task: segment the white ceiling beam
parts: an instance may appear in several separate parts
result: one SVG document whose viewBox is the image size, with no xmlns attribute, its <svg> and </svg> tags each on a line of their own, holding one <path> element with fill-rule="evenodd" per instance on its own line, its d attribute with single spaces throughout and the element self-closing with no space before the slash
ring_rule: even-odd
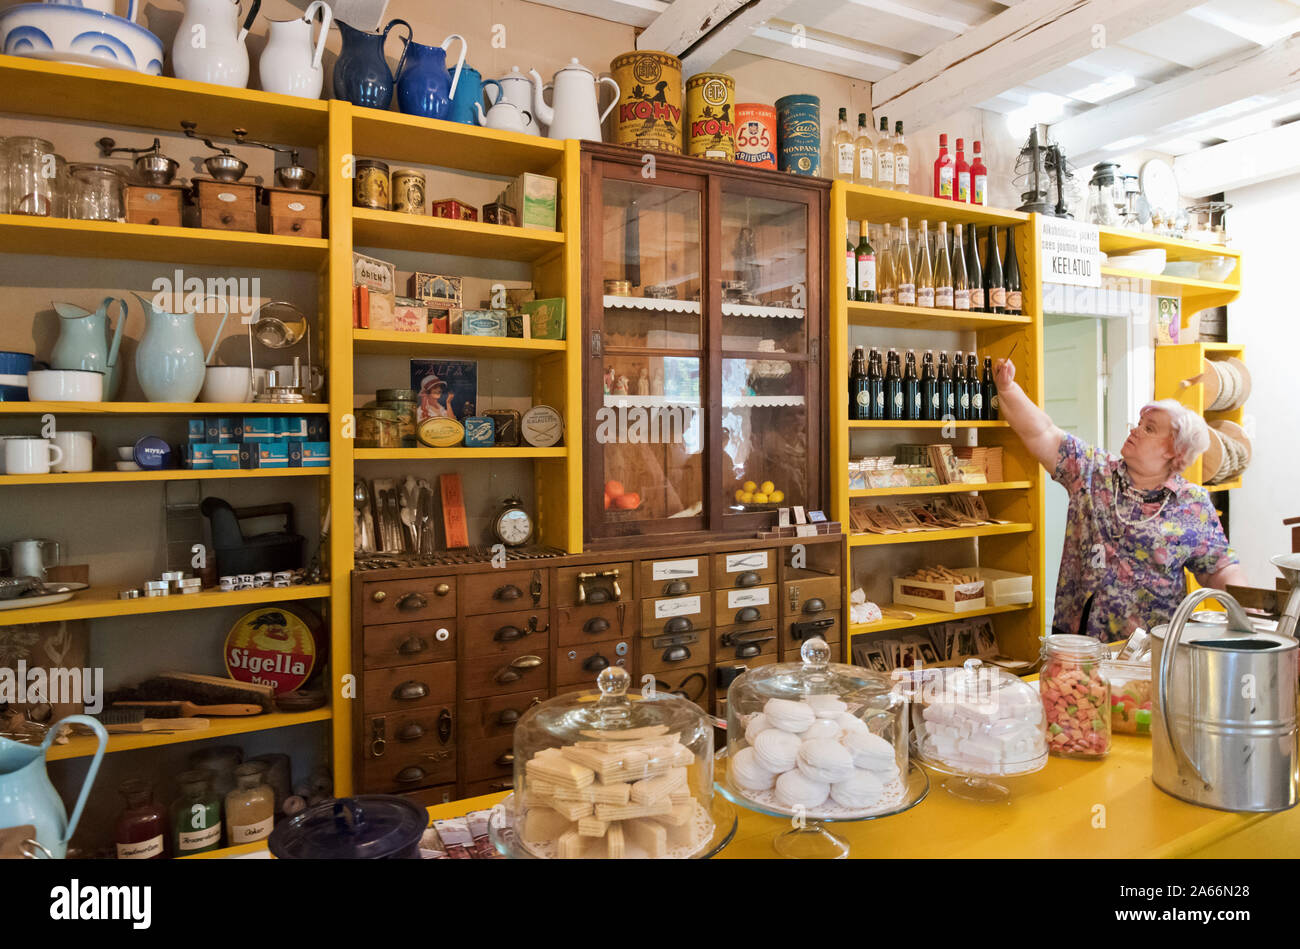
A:
<svg viewBox="0 0 1300 949">
<path fill-rule="evenodd" d="M 1170 138 L 1223 121 L 1214 111 L 1257 96 L 1258 104 L 1253 110 L 1275 106 L 1279 100 L 1300 94 L 1300 33 L 1266 48 L 1230 56 L 1139 92 L 1107 103 L 1052 125 L 1051 134 L 1075 164 L 1088 164 L 1107 155 L 1106 145 L 1140 135 L 1147 139 Z"/>
<path fill-rule="evenodd" d="M 811 31 L 799 36 L 797 45 L 791 24 L 772 23 L 758 27 L 739 47 L 740 51 L 872 83 L 906 65 L 902 60 L 842 43 L 837 43 L 817 31 Z"/>
<path fill-rule="evenodd" d="M 670 6 L 670 0 L 529 0 L 533 3 L 566 11 L 581 14 L 636 27 L 645 27 L 649 25 Z"/>
<path fill-rule="evenodd" d="M 952 18 L 936 15 L 894 0 L 846 0 L 850 4 L 894 16 L 920 24 L 956 34 L 959 34 L 970 28 L 970 24 Z"/>
<path fill-rule="evenodd" d="M 1139 4 L 1129 0 L 1025 0 L 951 40 L 944 43 L 892 76 L 885 77 L 872 87 L 873 111 L 903 118 L 914 128 L 925 128 L 958 111 L 1094 52 L 1097 41 L 1111 44 L 1200 4 L 1205 0 L 1145 0 Z"/>
<path fill-rule="evenodd" d="M 637 49 L 663 50 L 681 58 L 685 77 L 710 68 L 723 56 L 736 49 L 763 23 L 789 6 L 792 0 L 676 0 L 636 38 Z"/>
<path fill-rule="evenodd" d="M 1181 196 L 1197 198 L 1300 173 L 1300 122 L 1294 122 L 1177 157 L 1173 164 Z"/>
</svg>

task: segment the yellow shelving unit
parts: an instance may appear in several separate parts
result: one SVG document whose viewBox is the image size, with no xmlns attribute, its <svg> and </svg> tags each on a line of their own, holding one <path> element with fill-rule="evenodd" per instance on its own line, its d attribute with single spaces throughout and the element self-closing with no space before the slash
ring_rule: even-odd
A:
<svg viewBox="0 0 1300 949">
<path fill-rule="evenodd" d="M 0 475 L 0 487 L 11 485 L 79 484 L 100 483 L 143 483 L 188 480 L 230 480 L 293 477 L 329 477 L 329 467 L 311 467 L 307 468 L 262 469 L 220 469 L 202 470 L 182 469 L 158 471 L 100 471 L 39 475 Z"/>
<path fill-rule="evenodd" d="M 865 624 L 850 624 L 849 629 L 850 636 L 863 635 L 893 630 L 917 627 L 956 619 L 1003 614 L 1030 610 L 1031 606 L 1019 605 L 995 606 L 955 613 L 927 610 L 910 605 L 898 606 L 892 603 L 882 604 L 886 608 L 902 610 L 915 615 L 910 619 L 899 619 L 888 617 L 877 623 Z"/>
<path fill-rule="evenodd" d="M 298 713 L 275 713 L 247 716 L 209 719 L 209 727 L 205 729 L 192 729 L 169 732 L 120 733 L 110 735 L 106 753 L 115 753 L 204 740 L 330 720 L 332 716 L 331 708 L 324 708 Z M 47 755 L 50 761 L 92 756 L 98 747 L 96 737 L 77 735 L 64 744 L 51 745 Z"/>
<path fill-rule="evenodd" d="M 849 498 L 857 498 L 911 495 L 922 495 L 952 493 L 982 493 L 994 491 L 1009 491 L 1029 489 L 1034 485 L 1030 480 L 977 484 L 955 484 L 920 486 L 854 489 L 848 491 Z"/>
<path fill-rule="evenodd" d="M 0 402 L 0 415 L 37 415 L 41 414 L 86 415 L 233 415 L 278 414 L 291 415 L 324 414 L 329 412 L 329 405 L 314 403 L 290 405 L 262 403 L 172 403 L 150 402 Z"/>
<path fill-rule="evenodd" d="M 251 606 L 274 602 L 323 598 L 329 595 L 329 587 L 325 584 L 280 587 L 228 592 L 209 590 L 190 595 L 171 595 L 163 597 L 144 597 L 127 600 L 119 599 L 117 587 L 91 587 L 74 595 L 72 599 L 53 605 L 0 611 L 0 625 L 54 622 L 175 612 L 233 606 Z"/>
<path fill-rule="evenodd" d="M 568 343 L 563 340 L 524 339 L 412 333 L 357 329 L 353 331 L 353 347 L 356 354 L 457 357 L 510 358 L 531 359 L 550 354 L 563 353 Z"/>
<path fill-rule="evenodd" d="M 932 542 L 1009 534 L 1025 533 L 1035 530 L 1035 525 L 1027 523 L 981 525 L 973 527 L 926 531 L 923 530 L 884 535 L 872 534 L 854 534 L 849 537 L 849 544 L 851 548 L 911 543 Z"/>
<path fill-rule="evenodd" d="M 1216 361 L 1233 357 L 1244 360 L 1245 348 L 1234 344 L 1199 342 L 1157 347 L 1155 351 L 1154 399 L 1173 398 L 1204 417 L 1209 424 L 1218 421 L 1229 421 L 1242 424 L 1245 416 L 1244 407 L 1228 411 L 1209 411 L 1206 405 L 1204 386 L 1201 382 L 1188 386 L 1182 385 L 1185 381 L 1201 374 L 1205 360 Z M 1196 484 L 1204 484 L 1203 459 L 1198 457 L 1182 474 L 1186 479 Z M 1232 482 L 1208 486 L 1212 490 L 1227 490 L 1240 485 L 1242 479 L 1238 478 Z"/>
</svg>

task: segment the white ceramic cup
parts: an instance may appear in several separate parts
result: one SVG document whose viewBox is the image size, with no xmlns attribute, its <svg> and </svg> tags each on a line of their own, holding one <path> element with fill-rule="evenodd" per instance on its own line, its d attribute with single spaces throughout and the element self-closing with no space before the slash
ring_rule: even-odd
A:
<svg viewBox="0 0 1300 949">
<path fill-rule="evenodd" d="M 81 370 L 32 370 L 27 374 L 29 397 L 32 402 L 57 401 L 103 402 L 103 373 Z"/>
<path fill-rule="evenodd" d="M 4 443 L 6 473 L 10 475 L 35 474 L 49 474 L 52 467 L 62 463 L 64 453 L 61 447 L 43 438 L 28 437 L 6 439 Z"/>
<path fill-rule="evenodd" d="M 199 401 L 207 403 L 246 403 L 252 400 L 252 371 L 247 367 L 207 366 Z"/>
<path fill-rule="evenodd" d="M 62 452 L 62 459 L 53 465 L 51 470 L 58 473 L 88 472 L 93 470 L 93 460 L 94 438 L 92 433 L 87 431 L 57 431 L 52 441 Z"/>
</svg>

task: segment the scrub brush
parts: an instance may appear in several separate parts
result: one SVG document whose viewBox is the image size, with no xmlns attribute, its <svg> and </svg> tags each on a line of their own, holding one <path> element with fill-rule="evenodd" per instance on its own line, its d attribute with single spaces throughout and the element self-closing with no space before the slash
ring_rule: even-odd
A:
<svg viewBox="0 0 1300 949">
<path fill-rule="evenodd" d="M 176 702 L 191 702 L 198 706 L 209 705 L 248 704 L 257 705 L 263 713 L 273 711 L 274 686 L 239 682 L 230 678 L 175 672 L 166 672 L 141 682 L 133 688 L 123 690 L 113 697 L 114 704 L 147 701 Z"/>
</svg>

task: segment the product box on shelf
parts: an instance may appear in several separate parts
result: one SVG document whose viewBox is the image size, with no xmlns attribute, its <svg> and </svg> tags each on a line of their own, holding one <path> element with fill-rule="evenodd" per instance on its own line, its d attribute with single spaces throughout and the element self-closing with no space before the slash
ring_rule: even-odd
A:
<svg viewBox="0 0 1300 949">
<path fill-rule="evenodd" d="M 392 292 L 382 292 L 366 286 L 359 286 L 354 289 L 355 302 L 354 313 L 354 328 L 358 328 L 391 331 L 395 329 L 396 298 Z"/>
<path fill-rule="evenodd" d="M 531 173 L 524 173 L 513 179 L 506 191 L 505 201 L 510 207 L 518 209 L 520 226 L 552 231 L 556 230 L 558 189 L 558 180 L 552 177 Z"/>
<path fill-rule="evenodd" d="M 506 226 L 518 226 L 518 218 L 516 209 L 499 200 L 484 205 L 482 220 L 486 223 L 491 223 Z"/>
<path fill-rule="evenodd" d="M 957 568 L 958 572 L 972 574 L 984 582 L 985 594 L 989 606 L 1022 605 L 1030 605 L 1033 601 L 1032 576 L 986 567 L 965 567 Z"/>
<path fill-rule="evenodd" d="M 934 582 L 912 578 L 893 577 L 893 600 L 897 605 L 914 606 L 944 612 L 957 613 L 986 608 L 985 585 L 983 579 L 967 583 L 945 582 Z"/>
<path fill-rule="evenodd" d="M 408 297 L 396 297 L 394 313 L 394 330 L 400 332 L 423 333 L 427 331 L 429 310 L 420 300 Z"/>
<path fill-rule="evenodd" d="M 204 442 L 208 440 L 207 419 L 189 419 L 187 423 L 187 440 L 192 443 L 197 442 Z"/>
<path fill-rule="evenodd" d="M 239 462 L 241 468 L 249 469 L 288 468 L 288 448 L 287 443 L 246 443 L 239 448 Z"/>
<path fill-rule="evenodd" d="M 232 470 L 240 468 L 240 446 L 233 443 L 219 443 L 211 446 L 212 463 L 215 470 Z"/>
<path fill-rule="evenodd" d="M 530 337 L 534 339 L 561 340 L 565 339 L 565 299 L 557 297 L 530 301 L 521 304 L 522 311 L 528 316 Z"/>
<path fill-rule="evenodd" d="M 273 442 L 281 436 L 274 416 L 250 416 L 243 419 L 242 425 L 243 431 L 242 442 L 246 443 L 255 442 Z"/>
<path fill-rule="evenodd" d="M 462 335 L 505 337 L 507 333 L 507 317 L 504 310 L 473 310 L 465 309 L 462 314 L 460 329 Z"/>
<path fill-rule="evenodd" d="M 506 336 L 510 338 L 521 339 L 531 338 L 529 321 L 525 315 L 520 313 L 507 312 L 506 321 Z"/>
<path fill-rule="evenodd" d="M 458 276 L 451 276 L 414 271 L 408 279 L 407 292 L 408 297 L 419 301 L 423 305 L 432 310 L 445 310 L 462 305 L 462 278 Z"/>
<path fill-rule="evenodd" d="M 443 199 L 431 203 L 431 216 L 468 221 L 478 221 L 478 210 L 472 206 L 455 199 Z"/>
</svg>

